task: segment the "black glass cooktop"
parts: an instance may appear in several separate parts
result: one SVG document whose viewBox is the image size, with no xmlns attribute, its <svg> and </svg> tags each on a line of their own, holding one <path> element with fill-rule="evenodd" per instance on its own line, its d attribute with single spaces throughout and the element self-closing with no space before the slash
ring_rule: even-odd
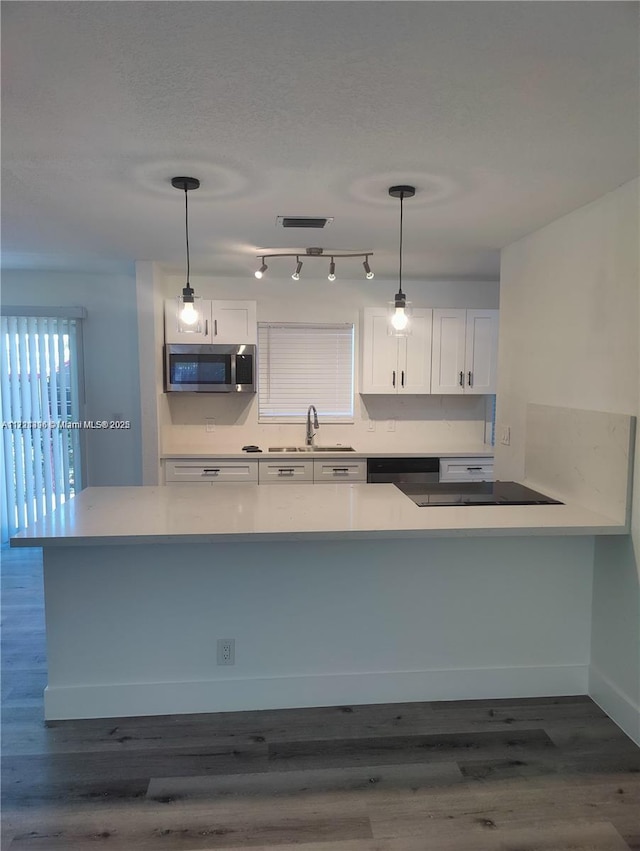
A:
<svg viewBox="0 0 640 851">
<path fill-rule="evenodd" d="M 559 501 L 515 482 L 494 481 L 496 482 L 407 484 L 403 483 L 395 483 L 396 487 L 409 497 L 418 507 L 465 505 L 463 506 L 484 505 L 519 505 L 564 504 Z"/>
</svg>

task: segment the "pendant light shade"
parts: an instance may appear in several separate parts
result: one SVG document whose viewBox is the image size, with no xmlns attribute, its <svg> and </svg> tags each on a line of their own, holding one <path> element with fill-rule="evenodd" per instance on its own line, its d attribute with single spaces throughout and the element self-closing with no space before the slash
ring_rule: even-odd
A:
<svg viewBox="0 0 640 851">
<path fill-rule="evenodd" d="M 201 183 L 198 179 L 190 177 L 174 177 L 171 181 L 172 186 L 185 192 L 185 223 L 186 245 L 186 282 L 181 294 L 178 298 L 178 330 L 183 333 L 202 333 L 202 311 L 200 307 L 200 298 L 195 295 L 189 279 L 190 271 L 188 214 L 188 191 L 198 189 Z"/>
<path fill-rule="evenodd" d="M 405 198 L 412 198 L 415 194 L 415 187 L 406 185 L 389 187 L 389 195 L 400 199 L 400 227 L 399 250 L 399 285 L 393 301 L 389 303 L 389 313 L 388 334 L 396 336 L 405 336 L 411 333 L 411 324 L 410 320 L 411 310 L 411 303 L 407 301 L 406 296 L 402 289 L 403 216 L 403 202 Z"/>
</svg>

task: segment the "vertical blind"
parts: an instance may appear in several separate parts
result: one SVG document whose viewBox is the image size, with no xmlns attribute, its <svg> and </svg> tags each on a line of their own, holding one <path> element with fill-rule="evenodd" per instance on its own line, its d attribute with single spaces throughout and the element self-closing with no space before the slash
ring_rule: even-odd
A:
<svg viewBox="0 0 640 851">
<path fill-rule="evenodd" d="M 297 422 L 305 418 L 309 404 L 315 405 L 324 422 L 349 422 L 353 420 L 354 391 L 354 324 L 258 323 L 259 374 L 259 420 L 264 421 Z"/>
<path fill-rule="evenodd" d="M 80 487 L 80 451 L 77 323 L 75 319 L 34 316 L 1 316 L 0 321 L 0 334 L 2 345 L 0 400 L 2 419 L 2 435 L 0 447 L 0 484 L 3 490 L 1 523 L 3 541 L 70 498 Z"/>
</svg>

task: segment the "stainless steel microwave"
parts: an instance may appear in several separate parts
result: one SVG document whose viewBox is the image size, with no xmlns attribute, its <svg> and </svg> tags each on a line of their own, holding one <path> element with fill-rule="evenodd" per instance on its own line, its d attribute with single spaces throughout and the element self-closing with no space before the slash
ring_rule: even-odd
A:
<svg viewBox="0 0 640 851">
<path fill-rule="evenodd" d="M 256 391 L 256 346 L 252 344 L 226 345 L 185 344 L 165 344 L 165 392 L 227 392 L 252 393 Z"/>
</svg>

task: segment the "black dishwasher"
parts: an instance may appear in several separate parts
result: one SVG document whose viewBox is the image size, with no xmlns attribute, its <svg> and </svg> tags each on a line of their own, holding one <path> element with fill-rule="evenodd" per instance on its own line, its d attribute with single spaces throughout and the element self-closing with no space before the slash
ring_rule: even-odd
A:
<svg viewBox="0 0 640 851">
<path fill-rule="evenodd" d="M 367 459 L 367 483 L 411 483 L 416 484 L 437 483 L 439 479 L 439 457 L 375 457 Z"/>
</svg>

